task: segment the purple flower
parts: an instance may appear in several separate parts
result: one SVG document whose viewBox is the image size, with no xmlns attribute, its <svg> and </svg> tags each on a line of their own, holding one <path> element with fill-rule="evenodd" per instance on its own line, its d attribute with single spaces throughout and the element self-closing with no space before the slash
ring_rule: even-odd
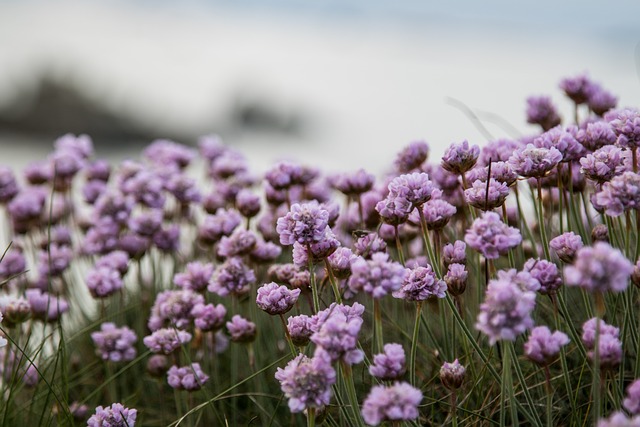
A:
<svg viewBox="0 0 640 427">
<path fill-rule="evenodd" d="M 45 160 L 41 161 L 32 162 L 24 168 L 24 174 L 25 178 L 30 185 L 40 185 L 45 184 L 51 181 L 53 177 L 53 172 L 51 163 Z"/>
<path fill-rule="evenodd" d="M 134 427 L 137 415 L 136 409 L 130 409 L 125 407 L 119 403 L 113 403 L 110 407 L 104 408 L 101 406 L 96 407 L 95 414 L 91 416 L 87 422 L 87 427 Z"/>
<path fill-rule="evenodd" d="M 312 262 L 315 263 L 321 262 L 336 251 L 340 246 L 340 242 L 335 237 L 328 227 L 323 239 L 315 243 L 309 244 L 309 248 L 311 255 Z M 309 258 L 308 248 L 297 242 L 294 242 L 292 253 L 294 264 L 299 267 L 303 267 L 308 266 Z"/>
<path fill-rule="evenodd" d="M 260 200 L 259 196 L 255 195 L 251 190 L 247 189 L 241 189 L 236 196 L 236 206 L 238 210 L 243 216 L 247 218 L 251 218 L 255 216 L 259 213 L 261 207 Z"/>
<path fill-rule="evenodd" d="M 586 129 L 580 129 L 576 135 L 576 139 L 587 149 L 593 151 L 608 145 L 612 145 L 616 142 L 617 137 L 610 123 L 603 121 L 596 122 L 587 124 Z"/>
<path fill-rule="evenodd" d="M 524 352 L 527 357 L 534 362 L 542 366 L 552 363 L 557 357 L 560 351 L 561 347 L 569 343 L 569 339 L 566 334 L 559 331 L 552 333 L 547 326 L 540 326 L 532 329 L 528 340 L 524 345 Z"/>
<path fill-rule="evenodd" d="M 158 209 L 163 207 L 165 202 L 165 196 L 163 192 L 164 186 L 162 178 L 156 173 L 148 169 L 143 169 L 130 178 L 123 182 L 121 189 L 124 194 L 132 196 L 136 201 L 148 207 Z"/>
<path fill-rule="evenodd" d="M 293 175 L 295 175 L 300 166 L 287 162 L 281 162 L 277 164 L 266 173 L 265 178 L 272 187 L 277 190 L 286 189 L 293 185 Z"/>
<path fill-rule="evenodd" d="M 191 341 L 192 335 L 185 331 L 179 329 L 169 328 L 162 328 L 154 331 L 151 335 L 144 337 L 143 342 L 146 347 L 153 352 L 158 353 L 170 354 L 182 345 Z"/>
<path fill-rule="evenodd" d="M 338 306 L 331 305 L 335 308 L 329 313 L 318 313 L 312 320 L 312 324 L 311 328 L 316 330 L 311 337 L 311 341 L 317 345 L 315 356 L 325 352 L 332 361 L 342 360 L 350 365 L 360 363 L 364 357 L 364 353 L 357 348 L 358 337 L 363 321 L 361 315 L 344 311 L 349 309 L 344 306 L 340 309 L 336 309 Z M 325 316 L 329 316 L 323 321 L 320 319 Z M 314 328 L 313 323 L 320 325 Z"/>
<path fill-rule="evenodd" d="M 212 282 L 208 285 L 208 290 L 217 294 L 223 297 L 230 294 L 241 295 L 249 291 L 251 284 L 255 282 L 256 278 L 254 271 L 245 265 L 242 259 L 237 257 L 233 257 L 227 259 L 223 264 L 218 267 L 214 274 Z"/>
<path fill-rule="evenodd" d="M 434 196 L 439 196 L 440 192 L 429 179 L 428 174 L 415 172 L 414 173 L 401 175 L 392 179 L 388 186 L 389 194 L 398 197 L 404 198 L 410 203 L 412 207 L 418 207 L 428 201 Z"/>
<path fill-rule="evenodd" d="M 365 422 L 368 424 L 376 426 L 385 421 L 408 421 L 417 419 L 419 415 L 418 406 L 423 398 L 422 392 L 418 389 L 413 387 L 407 383 L 401 382 L 397 382 L 391 386 L 374 386 L 369 394 L 363 403 L 361 412 Z"/>
<path fill-rule="evenodd" d="M 167 356 L 160 354 L 154 354 L 148 359 L 146 367 L 147 372 L 153 377 L 159 378 L 165 375 L 169 368 L 169 360 Z"/>
<path fill-rule="evenodd" d="M 578 104 L 584 103 L 588 100 L 590 91 L 591 91 L 592 82 L 585 74 L 562 79 L 559 86 L 571 100 Z"/>
<path fill-rule="evenodd" d="M 618 137 L 617 144 L 626 148 L 637 148 L 640 144 L 640 111 L 633 109 L 622 109 L 624 110 L 613 111 L 606 114 L 605 118 L 611 125 L 615 133 Z"/>
<path fill-rule="evenodd" d="M 129 229 L 140 236 L 149 237 L 153 236 L 161 227 L 163 219 L 163 211 L 156 209 L 152 209 L 150 210 L 146 210 L 136 215 L 129 218 L 128 223 Z"/>
<path fill-rule="evenodd" d="M 398 225 L 406 222 L 413 207 L 409 200 L 407 198 L 390 193 L 389 195 L 375 205 L 375 209 L 379 214 L 382 220 L 386 223 L 392 225 Z"/>
<path fill-rule="evenodd" d="M 600 192 L 596 193 L 596 198 L 597 204 L 603 207 L 607 215 L 612 216 L 619 216 L 624 212 L 632 209 L 636 210 L 640 208 L 640 174 L 632 172 L 625 172 L 622 174 L 614 177 L 608 182 L 604 183 Z"/>
<path fill-rule="evenodd" d="M 260 287 L 257 291 L 256 303 L 259 308 L 272 315 L 280 315 L 289 311 L 296 302 L 300 294 L 300 289 L 289 290 L 286 286 L 281 286 L 273 282 L 271 282 Z"/>
<path fill-rule="evenodd" d="M 356 252 L 356 255 L 360 256 L 366 259 L 371 259 L 371 256 L 375 253 L 380 252 L 384 253 L 386 251 L 387 245 L 383 239 L 376 233 L 369 233 L 365 235 L 358 238 L 354 244 L 354 248 Z"/>
<path fill-rule="evenodd" d="M 211 162 L 224 153 L 227 149 L 218 135 L 208 135 L 202 136 L 198 139 L 198 146 L 200 154 L 206 159 Z"/>
<path fill-rule="evenodd" d="M 472 168 L 476 163 L 480 153 L 480 148 L 476 144 L 470 147 L 468 142 L 465 140 L 460 143 L 454 143 L 449 146 L 445 152 L 441 164 L 444 169 L 450 172 L 460 175 Z"/>
<path fill-rule="evenodd" d="M 175 252 L 179 249 L 180 245 L 180 228 L 179 224 L 171 224 L 167 226 L 162 228 L 155 233 L 153 237 L 153 242 L 156 247 L 160 250 L 166 253 L 170 253 Z"/>
<path fill-rule="evenodd" d="M 523 143 L 517 140 L 505 139 L 499 139 L 490 142 L 482 147 L 478 162 L 479 166 L 488 166 L 490 162 L 495 163 L 492 166 L 492 177 L 493 175 L 493 166 L 498 162 L 507 162 L 508 160 L 515 150 L 523 147 Z"/>
<path fill-rule="evenodd" d="M 202 331 L 214 331 L 220 329 L 224 324 L 224 319 L 226 315 L 226 308 L 221 304 L 214 305 L 210 304 L 197 303 L 193 307 L 190 314 L 193 317 L 195 326 Z"/>
<path fill-rule="evenodd" d="M 250 230 L 236 230 L 229 236 L 223 236 L 218 246 L 218 255 L 225 258 L 245 255 L 251 252 L 254 248 L 257 242 L 257 238 L 254 232 Z"/>
<path fill-rule="evenodd" d="M 442 382 L 445 387 L 450 390 L 456 390 L 461 387 L 463 381 L 465 376 L 466 371 L 465 367 L 461 365 L 456 358 L 452 363 L 445 362 L 441 367 L 439 375 Z"/>
<path fill-rule="evenodd" d="M 207 215 L 204 219 L 203 223 L 199 226 L 198 233 L 198 238 L 205 243 L 212 244 L 217 242 L 224 236 L 230 235 L 237 226 L 241 224 L 242 220 L 242 216 L 237 211 L 233 210 L 218 209 L 214 215 Z"/>
<path fill-rule="evenodd" d="M 69 305 L 66 300 L 60 297 L 52 296 L 51 294 L 44 292 L 39 289 L 26 289 L 25 295 L 31 307 L 33 317 L 48 322 L 54 322 L 58 320 L 61 315 L 69 310 Z"/>
<path fill-rule="evenodd" d="M 126 223 L 130 216 L 134 204 L 132 199 L 123 195 L 123 194 L 114 190 L 111 190 L 98 197 L 95 204 L 95 214 L 99 217 L 107 217 L 117 224 L 122 224 Z"/>
<path fill-rule="evenodd" d="M 497 276 L 498 280 L 508 281 L 515 285 L 519 287 L 524 291 L 528 291 L 535 292 L 540 289 L 540 283 L 526 270 L 518 272 L 516 269 L 511 269 L 507 270 L 501 270 L 497 272 Z"/>
<path fill-rule="evenodd" d="M 78 157 L 84 159 L 91 157 L 94 153 L 93 143 L 90 137 L 86 134 L 82 134 L 78 136 L 68 133 L 58 138 L 54 143 L 55 151 L 70 152 L 74 154 Z"/>
<path fill-rule="evenodd" d="M 480 252 L 485 258 L 492 259 L 497 259 L 500 255 L 505 254 L 511 249 L 521 243 L 522 239 L 520 232 L 516 228 L 510 227 L 502 222 L 499 215 L 493 212 L 485 212 L 483 215 L 475 220 L 470 229 L 468 229 L 465 235 L 465 242 L 472 248 Z"/>
<path fill-rule="evenodd" d="M 161 328 L 167 325 L 178 328 L 187 328 L 191 323 L 193 319 L 191 312 L 195 305 L 204 303 L 204 297 L 188 289 L 181 290 L 169 290 L 161 292 L 157 295 L 148 321 L 148 328 L 153 331 Z"/>
<path fill-rule="evenodd" d="M 82 246 L 82 252 L 89 255 L 98 254 L 105 254 L 112 251 L 117 248 L 119 228 L 118 224 L 109 219 L 102 219 L 89 229 L 86 234 Z"/>
<path fill-rule="evenodd" d="M 14 223 L 27 224 L 39 220 L 39 219 L 43 212 L 47 196 L 44 189 L 39 187 L 27 187 L 17 194 L 8 205 L 8 211 L 11 218 Z"/>
<path fill-rule="evenodd" d="M 265 242 L 261 240 L 258 240 L 254 248 L 249 255 L 251 260 L 259 264 L 269 264 L 276 260 L 280 256 L 282 252 L 282 247 L 272 242 Z"/>
<path fill-rule="evenodd" d="M 137 353 L 136 349 L 134 345 L 137 340 L 137 336 L 132 330 L 125 326 L 117 328 L 115 324 L 110 322 L 106 322 L 101 324 L 101 331 L 91 332 L 91 337 L 96 348 L 97 353 L 103 360 L 107 360 L 113 362 L 130 361 L 134 359 Z"/>
<path fill-rule="evenodd" d="M 295 346 L 305 346 L 310 342 L 310 338 L 313 333 L 309 326 L 310 317 L 306 315 L 299 315 L 287 318 L 287 329 L 289 333 L 291 339 Z"/>
<path fill-rule="evenodd" d="M 198 203 L 202 200 L 202 196 L 199 190 L 197 189 L 195 180 L 192 179 L 180 173 L 174 172 L 167 180 L 165 184 L 165 189 L 174 196 L 177 201 L 183 205 L 186 205 L 190 203 Z"/>
<path fill-rule="evenodd" d="M 245 157 L 240 153 L 231 149 L 227 149 L 210 162 L 208 173 L 212 178 L 221 179 L 226 179 L 246 172 L 248 168 Z"/>
<path fill-rule="evenodd" d="M 412 269 L 406 269 L 403 281 L 401 288 L 393 293 L 394 297 L 404 299 L 410 301 L 423 301 L 431 297 L 444 298 L 447 287 L 446 283 L 442 280 L 438 279 L 430 266 L 424 267 L 419 267 Z"/>
<path fill-rule="evenodd" d="M 625 157 L 621 148 L 611 145 L 606 145 L 580 159 L 581 171 L 589 178 L 599 183 L 603 183 L 610 180 L 617 175 L 619 175 L 625 170 L 624 163 Z"/>
<path fill-rule="evenodd" d="M 466 246 L 465 242 L 460 240 L 456 240 L 453 244 L 449 243 L 444 246 L 442 252 L 442 261 L 445 266 L 455 263 L 460 264 L 466 264 Z"/>
<path fill-rule="evenodd" d="M 231 320 L 226 323 L 226 326 L 229 333 L 232 341 L 237 342 L 250 342 L 254 340 L 257 332 L 255 323 L 252 322 L 244 318 L 239 315 L 234 315 Z"/>
<path fill-rule="evenodd" d="M 21 250 L 14 248 L 12 248 L 1 256 L 0 263 L 0 281 L 1 281 L 25 272 L 26 268 L 26 261 L 24 256 Z"/>
<path fill-rule="evenodd" d="M 97 200 L 107 189 L 107 185 L 104 181 L 96 180 L 87 181 L 82 188 L 82 194 L 84 199 L 88 204 L 93 205 Z"/>
<path fill-rule="evenodd" d="M 522 176 L 539 178 L 544 177 L 550 171 L 556 167 L 562 160 L 562 154 L 554 146 L 548 149 L 537 147 L 532 144 L 528 144 L 525 148 L 517 149 L 511 156 L 508 161 L 513 171 Z"/>
<path fill-rule="evenodd" d="M 25 298 L 5 295 L 0 296 L 0 322 L 2 322 L 2 316 L 4 316 L 4 324 L 10 327 L 28 320 L 31 316 L 31 307 L 29 303 Z"/>
<path fill-rule="evenodd" d="M 461 295 L 466 289 L 466 283 L 468 275 L 465 265 L 456 263 L 452 263 L 448 265 L 448 270 L 443 279 L 446 284 L 448 292 L 452 295 L 455 296 Z"/>
<path fill-rule="evenodd" d="M 379 354 L 374 355 L 373 363 L 369 368 L 369 373 L 375 377 L 384 380 L 393 380 L 398 379 L 403 376 L 406 371 L 406 357 L 402 345 L 393 343 L 384 344 L 384 352 Z"/>
<path fill-rule="evenodd" d="M 550 97 L 546 96 L 533 97 L 533 96 L 526 99 L 527 105 L 526 113 L 527 119 L 527 123 L 540 125 L 544 131 L 548 130 L 560 124 L 561 120 L 556 108 L 553 104 Z"/>
<path fill-rule="evenodd" d="M 630 276 L 633 271 L 633 265 L 619 250 L 612 247 L 607 243 L 603 242 L 597 242 L 591 247 L 583 247 L 577 251 L 574 265 L 566 266 L 564 270 L 565 276 L 565 281 L 567 286 L 579 286 L 590 292 L 598 292 L 603 293 L 607 291 L 618 292 L 622 292 L 627 288 Z"/>
<path fill-rule="evenodd" d="M 598 344 L 599 352 L 599 362 L 602 369 L 611 369 L 616 367 L 622 362 L 623 350 L 621 341 L 618 338 L 611 335 L 604 334 L 600 336 Z M 595 357 L 595 350 L 590 350 L 587 355 L 589 359 L 593 361 Z"/>
<path fill-rule="evenodd" d="M 335 250 L 336 251 L 327 258 L 330 267 L 333 273 L 337 278 L 342 279 L 349 277 L 351 273 L 351 263 L 358 258 L 349 248 L 342 247 Z"/>
<path fill-rule="evenodd" d="M 99 159 L 86 164 L 85 171 L 86 177 L 88 181 L 101 181 L 106 183 L 108 181 L 111 174 L 111 166 L 108 161 Z"/>
<path fill-rule="evenodd" d="M 174 282 L 178 287 L 198 292 L 204 291 L 210 285 L 214 270 L 214 266 L 210 263 L 192 262 L 187 264 L 184 272 L 178 273 L 174 276 Z"/>
<path fill-rule="evenodd" d="M 145 158 L 155 165 L 163 167 L 174 167 L 178 169 L 186 168 L 194 158 L 196 154 L 194 150 L 185 146 L 169 140 L 163 139 L 157 139 L 147 146 L 143 152 L 143 157 Z"/>
<path fill-rule="evenodd" d="M 89 272 L 86 277 L 85 281 L 88 288 L 94 298 L 105 298 L 122 289 L 123 283 L 121 275 L 119 271 L 108 267 L 97 267 Z"/>
<path fill-rule="evenodd" d="M 284 283 L 288 284 L 298 270 L 298 267 L 291 263 L 287 264 L 275 264 L 270 266 L 268 270 L 267 274 L 270 280 L 280 283 Z"/>
<path fill-rule="evenodd" d="M 529 272 L 533 278 L 539 282 L 540 286 L 539 292 L 542 294 L 553 294 L 559 289 L 563 282 L 557 267 L 554 263 L 544 260 L 530 258 L 525 264 L 523 270 Z"/>
<path fill-rule="evenodd" d="M 331 181 L 331 185 L 339 191 L 349 196 L 359 195 L 371 190 L 375 181 L 374 175 L 367 173 L 364 169 L 360 169 L 353 173 L 345 173 L 334 177 Z"/>
<path fill-rule="evenodd" d="M 419 169 L 422 164 L 427 160 L 430 150 L 428 144 L 424 141 L 415 141 L 403 148 L 398 154 L 394 162 L 397 171 L 401 173 L 408 173 L 416 169 Z"/>
<path fill-rule="evenodd" d="M 587 103 L 590 109 L 599 116 L 603 116 L 608 111 L 616 107 L 618 101 L 617 97 L 596 83 L 592 83 L 588 96 Z"/>
<path fill-rule="evenodd" d="M 381 298 L 400 289 L 403 284 L 405 268 L 400 264 L 389 260 L 388 254 L 380 252 L 372 255 L 370 260 L 359 258 L 352 262 L 351 266 L 352 274 L 348 281 L 348 285 L 351 291 L 355 293 L 362 291 L 377 299 Z"/>
<path fill-rule="evenodd" d="M 549 246 L 553 249 L 561 260 L 567 263 L 572 263 L 578 250 L 583 247 L 583 245 L 581 237 L 573 232 L 566 232 L 554 238 L 549 242 Z"/>
<path fill-rule="evenodd" d="M 481 305 L 476 328 L 487 336 L 491 345 L 501 340 L 515 341 L 518 336 L 534 325 L 531 314 L 535 306 L 536 293 L 524 289 L 508 280 L 501 279 L 499 280 L 491 280 L 488 285 L 485 296 L 485 300 Z"/>
<path fill-rule="evenodd" d="M 329 213 L 326 209 L 322 208 L 318 202 L 312 200 L 312 202 L 301 204 L 296 203 L 292 205 L 290 210 L 285 216 L 278 219 L 276 229 L 280 237 L 280 243 L 283 245 L 291 245 L 295 242 L 305 245 L 320 241 L 325 235 L 329 219 Z"/>
<path fill-rule="evenodd" d="M 637 415 L 640 414 L 640 380 L 637 379 L 627 386 L 626 391 L 626 396 L 623 402 L 623 405 L 626 410 L 633 415 Z"/>
<path fill-rule="evenodd" d="M 518 176 L 507 161 L 493 161 L 491 164 L 491 178 L 495 179 L 496 181 L 505 183 L 508 187 L 516 182 Z M 465 175 L 468 182 L 473 182 L 479 180 L 486 182 L 489 177 L 489 166 L 483 167 L 476 167 L 468 171 Z"/>
<path fill-rule="evenodd" d="M 14 174 L 12 170 L 5 166 L 0 166 L 0 205 L 9 202 L 19 191 L 16 179 Z"/>
<path fill-rule="evenodd" d="M 640 416 L 636 416 L 629 418 L 626 414 L 621 411 L 617 411 L 612 413 L 609 418 L 602 418 L 598 420 L 597 427 L 640 427 Z"/>
<path fill-rule="evenodd" d="M 482 210 L 490 210 L 502 205 L 511 191 L 505 182 L 499 182 L 493 178 L 490 178 L 488 186 L 486 181 L 477 180 L 473 182 L 472 186 L 464 191 L 465 200 L 470 205 Z"/>
<path fill-rule="evenodd" d="M 195 391 L 200 389 L 207 382 L 209 378 L 201 369 L 199 363 L 191 363 L 190 365 L 181 367 L 173 366 L 167 371 L 167 380 L 169 385 L 173 388 L 177 390 Z"/>
<path fill-rule="evenodd" d="M 275 377 L 280 383 L 281 389 L 285 396 L 289 399 L 288 405 L 292 413 L 300 412 L 309 408 L 322 408 L 329 404 L 331 396 L 331 388 L 336 380 L 336 375 L 335 371 L 331 365 L 331 362 L 321 355 L 317 355 L 312 358 L 307 357 L 303 354 L 299 354 L 296 358 L 290 361 L 285 368 L 278 368 Z"/>
<path fill-rule="evenodd" d="M 597 328 L 598 319 L 594 317 L 585 322 L 582 326 L 583 334 L 581 338 L 584 344 L 587 349 L 593 349 L 595 345 L 596 328 Z M 609 335 L 615 338 L 619 337 L 620 328 L 610 325 L 609 325 L 602 320 L 600 320 L 600 336 Z"/>
<path fill-rule="evenodd" d="M 445 227 L 451 218 L 457 211 L 456 207 L 441 199 L 431 199 L 422 206 L 425 221 L 429 230 L 439 230 Z M 419 224 L 419 215 L 416 209 L 409 215 L 409 221 L 415 224 Z"/>
</svg>

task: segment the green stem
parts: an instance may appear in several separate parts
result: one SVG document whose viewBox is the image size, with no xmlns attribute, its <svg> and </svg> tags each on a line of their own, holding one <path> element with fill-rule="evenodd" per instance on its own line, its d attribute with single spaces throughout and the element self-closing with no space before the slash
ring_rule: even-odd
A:
<svg viewBox="0 0 640 427">
<path fill-rule="evenodd" d="M 545 365 L 544 368 L 545 377 L 546 395 L 546 422 L 548 427 L 553 427 L 553 387 L 552 389 L 550 374 L 548 365 Z"/>
<path fill-rule="evenodd" d="M 419 333 L 421 312 L 422 306 L 422 301 L 418 301 L 416 304 L 416 314 L 413 332 L 412 338 L 410 358 L 410 384 L 415 386 L 416 382 L 416 365 L 417 345 Z"/>
<path fill-rule="evenodd" d="M 538 220 L 544 253 L 546 260 L 550 261 L 549 244 L 547 237 L 543 212 L 542 194 L 541 183 L 541 178 L 537 178 L 537 196 L 538 210 L 537 212 L 538 216 Z"/>
<path fill-rule="evenodd" d="M 340 304 L 342 303 L 341 295 L 334 275 L 330 264 L 327 258 L 324 259 L 325 266 L 329 280 L 333 290 L 334 296 L 337 302 Z"/>
<path fill-rule="evenodd" d="M 352 412 L 353 420 L 355 420 L 359 426 L 363 426 L 364 424 L 360 414 L 359 405 L 355 388 L 351 366 L 347 363 L 341 360 L 341 364 L 343 373 L 343 377 L 347 391 L 347 395 Z"/>
<path fill-rule="evenodd" d="M 398 254 L 398 256 L 400 261 L 403 266 L 405 265 L 404 255 L 401 242 L 399 236 L 399 229 L 398 225 L 394 225 L 396 247 Z"/>
<path fill-rule="evenodd" d="M 314 427 L 315 425 L 315 408 L 311 407 L 307 409 L 307 426 L 310 427 Z"/>
<path fill-rule="evenodd" d="M 310 283 L 312 294 L 314 309 L 314 313 L 318 312 L 320 307 L 319 298 L 315 274 L 311 252 L 310 246 L 308 243 L 307 246 L 308 268 L 310 275 Z"/>
<path fill-rule="evenodd" d="M 374 298 L 374 332 L 374 353 L 382 353 L 383 349 L 383 338 L 382 317 L 380 305 L 380 299 Z"/>
<path fill-rule="evenodd" d="M 279 314 L 279 317 L 283 326 L 287 341 L 293 358 L 297 357 L 297 352 L 292 340 L 283 314 Z"/>
</svg>

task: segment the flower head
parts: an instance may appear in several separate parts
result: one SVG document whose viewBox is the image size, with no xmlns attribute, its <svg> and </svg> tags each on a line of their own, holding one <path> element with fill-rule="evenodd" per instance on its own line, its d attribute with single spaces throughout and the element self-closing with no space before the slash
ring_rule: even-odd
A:
<svg viewBox="0 0 640 427">
<path fill-rule="evenodd" d="M 289 290 L 286 286 L 281 286 L 273 282 L 261 286 L 257 291 L 256 303 L 260 309 L 261 309 L 272 315 L 279 315 L 288 312 L 296 302 L 302 290 L 298 289 Z"/>
<path fill-rule="evenodd" d="M 208 381 L 209 377 L 201 369 L 199 363 L 191 363 L 190 365 L 179 367 L 174 365 L 167 371 L 167 383 L 173 388 L 177 390 L 195 391 L 201 389 L 204 384 Z"/>
<path fill-rule="evenodd" d="M 393 380 L 398 379 L 403 376 L 406 370 L 406 356 L 403 348 L 400 344 L 390 343 L 384 345 L 384 352 L 379 354 L 374 355 L 373 363 L 369 368 L 369 373 L 375 377 L 384 380 Z"/>
<path fill-rule="evenodd" d="M 295 242 L 305 245 L 320 241 L 324 236 L 328 225 L 329 217 L 329 213 L 326 209 L 322 208 L 318 202 L 312 200 L 312 202 L 301 204 L 296 203 L 292 205 L 290 210 L 285 216 L 278 219 L 276 230 L 279 234 L 280 238 L 280 243 L 284 245 L 291 245 Z"/>
<path fill-rule="evenodd" d="M 591 247 L 584 247 L 577 251 L 574 265 L 565 267 L 565 281 L 567 286 L 579 286 L 590 292 L 604 292 L 608 291 L 617 292 L 622 292 L 627 288 L 630 276 L 633 271 L 633 264 L 618 250 L 612 247 L 608 243 L 602 242 L 597 242 Z"/>
<path fill-rule="evenodd" d="M 365 292 L 374 298 L 381 298 L 388 294 L 392 293 L 399 290 L 403 283 L 405 269 L 399 263 L 389 260 L 388 254 L 380 252 L 372 254 L 370 261 L 363 258 L 358 258 L 351 263 L 352 274 L 348 282 L 349 288 L 355 293 L 361 291 Z"/>
<path fill-rule="evenodd" d="M 544 131 L 548 130 L 560 124 L 561 120 L 556 108 L 553 104 L 550 97 L 546 96 L 533 97 L 533 96 L 526 99 L 527 105 L 526 113 L 527 119 L 527 123 L 540 125 Z"/>
<path fill-rule="evenodd" d="M 558 355 L 561 347 L 569 343 L 569 339 L 566 334 L 558 331 L 552 333 L 547 326 L 540 326 L 532 329 L 528 340 L 524 346 L 525 355 L 531 360 L 536 363 L 543 366 L 553 362 Z"/>
<path fill-rule="evenodd" d="M 397 171 L 401 173 L 408 173 L 419 168 L 427 160 L 429 153 L 429 145 L 424 141 L 415 141 L 403 148 L 398 154 L 394 163 Z"/>
<path fill-rule="evenodd" d="M 121 403 L 114 403 L 109 407 L 105 408 L 101 406 L 96 407 L 95 414 L 91 416 L 87 422 L 87 427 L 134 427 L 137 415 L 137 410 L 124 407 Z"/>
<path fill-rule="evenodd" d="M 117 328 L 114 323 L 106 322 L 101 325 L 101 330 L 91 333 L 91 337 L 96 347 L 97 352 L 103 360 L 108 360 L 112 362 L 130 361 L 134 359 L 137 353 L 136 349 L 134 345 L 137 340 L 136 334 L 129 328 L 125 326 Z"/>
<path fill-rule="evenodd" d="M 257 332 L 255 323 L 248 320 L 239 315 L 234 315 L 231 320 L 226 323 L 226 326 L 229 333 L 232 341 L 237 342 L 250 342 L 254 340 Z"/>
<path fill-rule="evenodd" d="M 485 257 L 489 259 L 497 259 L 501 254 L 506 254 L 508 250 L 513 248 L 522 242 L 522 237 L 518 229 L 508 226 L 502 222 L 499 215 L 493 212 L 485 212 L 483 215 L 475 220 L 471 228 L 467 230 L 465 237 L 465 242 L 472 248 L 480 252 Z"/>
<path fill-rule="evenodd" d="M 285 368 L 278 368 L 275 377 L 280 383 L 281 389 L 288 399 L 288 405 L 292 413 L 301 412 L 306 409 L 313 408 L 322 408 L 329 404 L 331 396 L 331 388 L 336 380 L 336 375 L 335 371 L 331 365 L 331 361 L 321 355 L 310 358 L 300 353 L 296 358 L 290 361 Z"/>
<path fill-rule="evenodd" d="M 417 419 L 419 415 L 418 406 L 423 398 L 422 392 L 418 389 L 404 382 L 397 382 L 391 386 L 374 386 L 362 405 L 362 415 L 366 423 L 372 425 L 378 425 L 384 421 L 408 421 Z"/>
<path fill-rule="evenodd" d="M 550 248 L 554 250 L 560 259 L 566 263 L 572 263 L 578 250 L 582 248 L 583 245 L 581 237 L 573 232 L 566 232 L 552 239 L 549 243 Z"/>
<path fill-rule="evenodd" d="M 457 390 L 462 384 L 466 371 L 465 367 L 461 365 L 456 358 L 453 363 L 445 362 L 440 369 L 440 378 L 443 384 L 447 389 L 452 390 Z"/>
<path fill-rule="evenodd" d="M 393 293 L 393 297 L 405 299 L 409 301 L 423 301 L 431 297 L 444 298 L 447 287 L 446 283 L 442 280 L 438 279 L 430 266 L 424 267 L 419 266 L 413 269 L 406 269 L 403 281 L 401 288 Z"/>
<path fill-rule="evenodd" d="M 518 174 L 525 177 L 532 177 L 539 178 L 544 177 L 550 171 L 556 167 L 562 160 L 562 154 L 554 147 L 547 148 L 541 147 L 537 147 L 532 144 L 527 144 L 527 146 L 516 150 L 509 159 L 508 161 L 513 170 Z"/>
<path fill-rule="evenodd" d="M 153 332 L 151 335 L 144 337 L 143 342 L 145 346 L 155 353 L 160 353 L 169 354 L 171 353 L 182 345 L 190 341 L 193 336 L 189 333 L 182 330 L 171 328 L 162 328 Z"/>
</svg>

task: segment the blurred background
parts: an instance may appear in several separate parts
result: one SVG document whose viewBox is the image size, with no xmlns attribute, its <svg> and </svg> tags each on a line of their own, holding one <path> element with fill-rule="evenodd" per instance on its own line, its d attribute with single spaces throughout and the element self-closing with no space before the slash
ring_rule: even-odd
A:
<svg viewBox="0 0 640 427">
<path fill-rule="evenodd" d="M 619 97 L 619 106 L 640 106 L 640 0 L 623 0 L 607 2 L 568 0 L 507 1 L 503 0 L 432 2 L 417 0 L 190 0 L 178 2 L 151 0 L 60 2 L 19 0 L 0 0 L 0 162 L 18 167 L 45 156 L 55 138 L 67 132 L 90 134 L 100 157 L 119 159 L 134 155 L 146 144 L 158 136 L 193 145 L 201 134 L 218 133 L 226 143 L 243 151 L 258 172 L 277 159 L 297 159 L 333 172 L 364 167 L 376 173 L 384 170 L 399 149 L 414 139 L 429 141 L 435 158 L 451 143 L 466 139 L 479 145 L 492 138 L 517 137 L 537 130 L 525 121 L 526 96 L 550 94 L 566 121 L 572 117 L 571 105 L 557 88 L 560 78 L 585 73 Z"/>
</svg>

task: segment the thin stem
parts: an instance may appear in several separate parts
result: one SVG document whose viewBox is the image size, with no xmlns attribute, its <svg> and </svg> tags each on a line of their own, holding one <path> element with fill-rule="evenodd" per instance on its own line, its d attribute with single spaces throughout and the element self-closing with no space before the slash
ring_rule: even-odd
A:
<svg viewBox="0 0 640 427">
<path fill-rule="evenodd" d="M 545 377 L 546 395 L 546 422 L 548 427 L 553 427 L 553 417 L 552 413 L 553 407 L 553 389 L 551 383 L 550 373 L 548 365 L 545 365 L 544 368 Z"/>
<path fill-rule="evenodd" d="M 396 247 L 398 254 L 399 260 L 404 267 L 405 263 L 404 256 L 401 242 L 399 236 L 399 229 L 398 224 L 394 226 L 395 233 L 395 237 Z"/>
<path fill-rule="evenodd" d="M 383 339 L 382 318 L 380 304 L 380 299 L 374 298 L 374 345 L 374 349 L 375 353 L 381 353 L 383 350 Z"/>
<path fill-rule="evenodd" d="M 355 388 L 351 366 L 347 363 L 341 360 L 341 364 L 343 373 L 343 377 L 347 391 L 347 395 L 354 419 L 358 425 L 363 426 L 364 424 L 360 414 L 359 405 Z"/>
<path fill-rule="evenodd" d="M 287 341 L 293 358 L 297 357 L 297 352 L 292 340 L 283 314 L 279 314 L 279 317 L 283 326 Z"/>
<path fill-rule="evenodd" d="M 331 284 L 335 299 L 340 305 L 342 302 L 342 300 L 339 288 L 334 274 L 331 266 L 327 258 L 324 259 L 325 266 L 329 280 L 330 284 Z"/>
<path fill-rule="evenodd" d="M 410 358 L 410 381 L 411 385 L 415 386 L 416 382 L 416 365 L 417 345 L 419 333 L 421 312 L 422 308 L 422 301 L 418 301 L 416 304 L 416 313 L 414 326 L 412 338 Z"/>
<path fill-rule="evenodd" d="M 307 248 L 308 268 L 310 275 L 310 284 L 312 293 L 313 301 L 313 305 L 314 313 L 318 312 L 320 307 L 319 298 L 315 274 L 311 252 L 310 246 L 311 245 L 307 244 Z"/>
<path fill-rule="evenodd" d="M 310 427 L 314 427 L 315 425 L 315 409 L 317 408 L 311 407 L 307 409 L 307 426 Z"/>
<path fill-rule="evenodd" d="M 543 213 L 541 178 L 537 177 L 537 184 L 538 220 L 540 231 L 541 238 L 543 246 L 544 253 L 546 260 L 550 260 L 549 245 L 547 238 L 545 225 Z"/>
</svg>

